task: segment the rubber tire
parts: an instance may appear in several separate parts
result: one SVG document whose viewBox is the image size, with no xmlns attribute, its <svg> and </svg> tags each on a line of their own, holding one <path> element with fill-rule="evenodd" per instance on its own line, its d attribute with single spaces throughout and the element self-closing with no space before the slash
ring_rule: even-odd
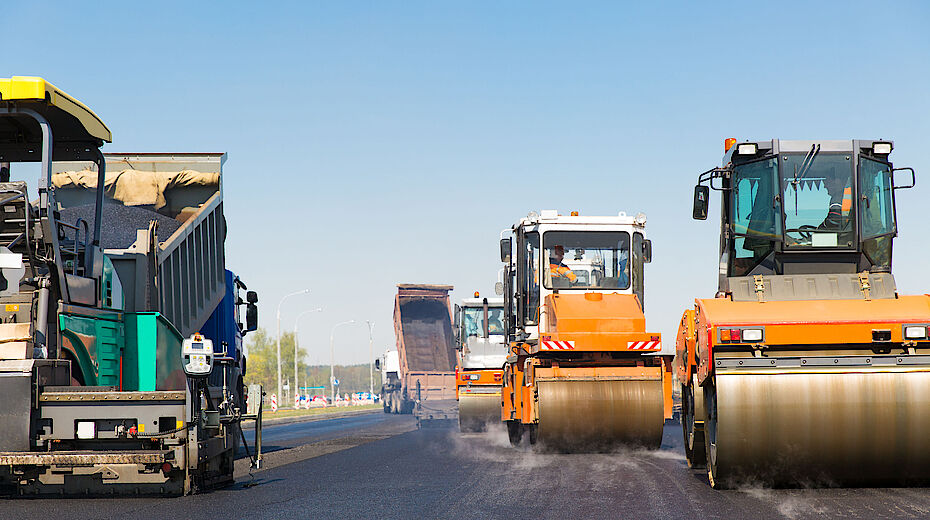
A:
<svg viewBox="0 0 930 520">
<path fill-rule="evenodd" d="M 707 470 L 708 480 L 712 488 L 718 490 L 731 488 L 729 481 L 718 478 L 716 467 L 715 447 L 717 422 L 716 415 L 716 389 L 714 384 L 710 383 L 703 387 L 705 398 L 705 452 L 707 460 L 706 464 Z"/>
<path fill-rule="evenodd" d="M 519 446 L 521 442 L 523 437 L 524 429 L 523 424 L 517 421 L 510 420 L 512 421 L 507 421 L 507 427 L 509 440 L 512 446 Z"/>
<path fill-rule="evenodd" d="M 703 429 L 699 430 L 695 430 L 695 406 L 693 393 L 694 387 L 690 385 L 682 385 L 681 386 L 682 402 L 680 420 L 682 428 L 684 449 L 689 468 L 696 469 L 704 469 L 706 466 L 706 454 L 705 441 Z M 703 389 L 697 390 L 703 392 Z"/>
</svg>

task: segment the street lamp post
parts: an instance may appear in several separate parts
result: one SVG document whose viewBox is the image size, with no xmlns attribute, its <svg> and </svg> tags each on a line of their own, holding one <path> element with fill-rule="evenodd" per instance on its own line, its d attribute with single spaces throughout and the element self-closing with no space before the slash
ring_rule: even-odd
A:
<svg viewBox="0 0 930 520">
<path fill-rule="evenodd" d="M 299 344 L 298 335 L 298 327 L 300 318 L 307 314 L 315 312 L 319 312 L 324 309 L 322 307 L 301 312 L 295 321 L 294 334 L 294 341 L 295 345 L 294 352 L 294 382 L 295 390 L 299 395 L 298 376 L 298 342 Z M 295 401 L 295 408 L 298 407 L 297 401 Z"/>
<path fill-rule="evenodd" d="M 331 331 L 331 375 L 330 380 L 331 392 L 331 396 L 332 404 L 335 405 L 335 394 L 334 387 L 335 389 L 334 364 L 334 335 L 336 328 L 342 325 L 352 324 L 356 321 L 352 320 L 341 322 L 334 325 Z"/>
<path fill-rule="evenodd" d="M 369 330 L 369 347 L 370 353 L 369 357 L 370 369 L 370 384 L 369 395 L 373 400 L 373 345 L 372 334 L 373 322 L 369 320 L 366 320 Z"/>
<path fill-rule="evenodd" d="M 277 336 L 276 340 L 277 346 L 277 394 L 283 406 L 284 401 L 284 397 L 282 393 L 282 377 L 281 356 L 280 341 L 281 333 L 280 329 L 281 313 L 281 306 L 286 299 L 293 296 L 310 293 L 310 289 L 306 289 L 287 294 L 279 301 L 276 314 L 276 322 Z"/>
</svg>

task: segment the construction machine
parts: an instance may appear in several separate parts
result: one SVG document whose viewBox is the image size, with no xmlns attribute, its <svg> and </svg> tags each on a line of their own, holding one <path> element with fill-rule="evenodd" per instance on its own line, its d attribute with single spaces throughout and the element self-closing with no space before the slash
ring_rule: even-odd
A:
<svg viewBox="0 0 930 520">
<path fill-rule="evenodd" d="M 103 154 L 99 148 L 112 139 L 109 129 L 90 109 L 39 77 L 0 78 L 0 393 L 6 397 L 0 404 L 0 494 L 184 494 L 231 482 L 244 419 L 256 419 L 256 441 L 261 437 L 261 387 L 244 388 L 245 359 L 241 351 L 241 336 L 257 327 L 257 295 L 250 290 L 242 300 L 243 283 L 225 268 L 224 242 L 226 231 L 222 209 L 221 168 L 226 154 Z M 27 182 L 9 179 L 29 162 L 40 163 L 36 200 L 31 202 Z M 239 323 L 239 308 L 246 306 L 246 324 Z"/>
<path fill-rule="evenodd" d="M 676 373 L 682 385 L 682 424 L 689 465 L 706 467 L 711 486 L 725 488 L 747 481 L 771 485 L 901 483 L 924 481 L 930 476 L 930 414 L 925 396 L 930 395 L 930 297 L 898 295 L 892 270 L 892 242 L 896 235 L 895 192 L 914 185 L 914 169 L 893 167 L 889 159 L 894 143 L 882 140 L 764 140 L 739 143 L 728 138 L 722 165 L 701 174 L 694 192 L 693 218 L 706 220 L 711 189 L 721 194 L 718 286 L 715 298 L 699 299 L 683 315 L 677 337 Z"/>
<path fill-rule="evenodd" d="M 458 359 L 456 370 L 456 395 L 458 402 L 460 432 L 484 431 L 489 424 L 498 424 L 500 420 L 501 394 L 503 367 L 509 350 L 505 340 L 503 298 L 482 298 L 476 291 L 473 298 L 466 298 L 455 308 L 455 324 Z"/>
<path fill-rule="evenodd" d="M 608 449 L 619 444 L 657 448 L 661 443 L 664 421 L 672 412 L 671 356 L 661 354 L 661 334 L 646 331 L 643 307 L 645 264 L 651 261 L 652 247 L 645 235 L 645 215 L 590 216 L 562 215 L 551 209 L 532 213 L 512 226 L 512 237 L 501 239 L 501 258 L 504 263 L 505 309 L 509 350 L 504 367 L 501 419 L 506 423 L 511 443 L 518 445 L 526 432 L 531 444 L 539 442 L 551 449 L 566 451 Z"/>
</svg>

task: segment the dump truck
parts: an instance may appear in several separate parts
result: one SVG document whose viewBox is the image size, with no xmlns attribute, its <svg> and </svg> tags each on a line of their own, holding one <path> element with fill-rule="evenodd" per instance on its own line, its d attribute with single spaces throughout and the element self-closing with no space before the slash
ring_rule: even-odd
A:
<svg viewBox="0 0 930 520">
<path fill-rule="evenodd" d="M 242 300 L 243 283 L 225 268 L 224 242 L 226 231 L 222 210 L 221 168 L 226 154 L 102 154 L 101 147 L 112 139 L 108 127 L 88 108 L 42 78 L 15 77 L 0 80 L 0 162 L 0 226 L 0 392 L 9 397 L 0 404 L 0 492 L 7 494 L 186 494 L 231 482 L 236 451 L 245 438 L 240 427 L 243 420 L 256 419 L 256 441 L 260 441 L 261 387 L 244 388 L 245 358 L 241 350 L 241 337 L 257 326 L 257 294 L 250 290 Z M 38 199 L 31 203 L 26 181 L 9 180 L 21 163 L 39 162 Z M 245 324 L 240 323 L 240 308 L 245 307 Z"/>
<path fill-rule="evenodd" d="M 930 418 L 925 401 L 930 389 L 930 295 L 899 296 L 892 270 L 892 243 L 896 234 L 895 191 L 915 185 L 912 168 L 895 168 L 889 159 L 894 143 L 882 140 L 765 140 L 741 142 L 727 138 L 722 165 L 701 173 L 694 191 L 693 218 L 706 220 L 711 189 L 721 194 L 718 288 L 713 298 L 698 299 L 683 315 L 676 340 L 676 373 L 682 385 L 682 424 L 687 457 L 692 468 L 705 466 L 711 486 L 722 489 L 748 481 L 765 485 L 903 483 L 926 481 L 930 475 Z"/>
<path fill-rule="evenodd" d="M 582 216 L 575 212 L 563 216 L 553 209 L 531 213 L 513 225 L 511 237 L 501 239 L 501 259 L 504 263 L 504 304 L 509 350 L 504 368 L 501 417 L 506 424 L 511 444 L 518 445 L 526 433 L 530 443 L 561 451 L 598 451 L 620 445 L 635 445 L 657 449 L 661 443 L 664 422 L 672 413 L 671 356 L 662 354 L 661 335 L 646 330 L 644 310 L 644 265 L 651 261 L 652 247 L 645 234 L 645 215 Z"/>
<path fill-rule="evenodd" d="M 398 290 L 395 298 L 394 319 L 399 371 L 395 384 L 384 388 L 382 398 L 391 403 L 392 413 L 413 413 L 419 424 L 456 420 L 455 379 L 456 353 L 453 338 L 452 310 L 450 306 L 449 293 L 454 287 L 450 285 L 418 284 L 398 284 Z"/>
<path fill-rule="evenodd" d="M 482 298 L 476 291 L 473 298 L 463 299 L 455 309 L 455 327 L 458 362 L 456 368 L 456 397 L 458 401 L 460 432 L 477 432 L 486 430 L 490 424 L 500 424 L 501 390 L 504 364 L 509 350 L 505 341 L 503 297 Z"/>
</svg>

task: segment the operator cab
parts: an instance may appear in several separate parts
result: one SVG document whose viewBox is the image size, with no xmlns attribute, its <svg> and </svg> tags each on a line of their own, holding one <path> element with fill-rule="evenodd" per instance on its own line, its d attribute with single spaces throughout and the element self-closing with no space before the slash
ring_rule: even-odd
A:
<svg viewBox="0 0 930 520">
<path fill-rule="evenodd" d="M 694 219 L 706 219 L 709 190 L 713 189 L 722 193 L 721 222 L 721 267 L 725 266 L 728 277 L 872 272 L 891 273 L 892 238 L 896 235 L 894 189 L 913 187 L 914 180 L 912 168 L 894 168 L 888 159 L 893 147 L 892 142 L 867 140 L 821 141 L 776 140 L 735 143 L 729 141 L 722 166 L 702 173 L 695 191 Z M 907 182 L 895 184 L 895 172 L 908 172 Z"/>
<path fill-rule="evenodd" d="M 540 327 L 546 328 L 547 317 L 541 304 L 549 294 L 617 293 L 637 295 L 641 306 L 644 298 L 643 264 L 651 261 L 651 243 L 644 235 L 645 215 L 629 216 L 622 212 L 612 217 L 595 217 L 579 216 L 576 211 L 569 215 L 559 215 L 555 210 L 544 210 L 539 214 L 532 212 L 513 226 L 514 245 L 509 237 L 501 241 L 501 260 L 509 265 L 505 268 L 505 292 L 508 300 L 513 302 L 507 321 L 512 324 L 511 331 L 519 336 L 534 337 Z M 511 266 L 510 249 L 515 248 L 515 259 Z"/>
<path fill-rule="evenodd" d="M 504 314 L 504 302 L 502 298 L 484 298 L 476 297 L 464 299 L 461 305 L 456 306 L 457 334 L 461 335 L 456 339 L 461 352 L 462 369 L 471 369 L 501 368 L 509 351 L 505 341 Z M 487 320 L 484 319 L 487 311 Z"/>
</svg>

